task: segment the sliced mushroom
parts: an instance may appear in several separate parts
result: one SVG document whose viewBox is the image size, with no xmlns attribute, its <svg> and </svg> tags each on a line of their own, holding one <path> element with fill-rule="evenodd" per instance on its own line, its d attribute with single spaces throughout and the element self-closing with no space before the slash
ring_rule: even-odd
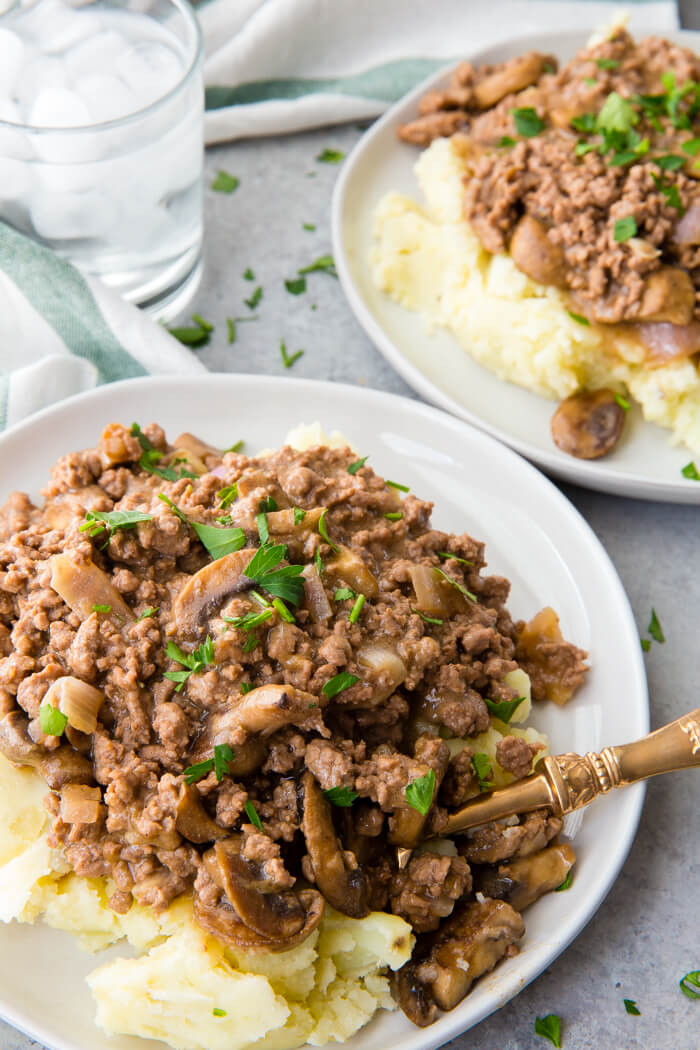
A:
<svg viewBox="0 0 700 1050">
<path fill-rule="evenodd" d="M 320 893 L 314 890 L 304 890 L 299 892 L 298 897 L 304 911 L 305 917 L 304 925 L 297 933 L 285 939 L 270 939 L 262 936 L 240 921 L 232 908 L 222 904 L 215 906 L 204 904 L 197 896 L 194 900 L 194 913 L 198 924 L 225 943 L 252 953 L 273 953 L 287 951 L 302 943 L 317 927 L 322 917 L 324 909 L 324 899 Z"/>
<path fill-rule="evenodd" d="M 201 461 L 205 461 L 207 457 L 214 457 L 219 458 L 223 455 L 221 450 L 203 441 L 196 436 L 188 432 L 184 432 L 175 439 L 174 445 L 176 449 L 183 449 L 197 457 Z"/>
<path fill-rule="evenodd" d="M 173 605 L 172 615 L 178 634 L 191 636 L 196 635 L 201 631 L 205 618 L 228 597 L 253 586 L 253 581 L 244 575 L 244 571 L 255 554 L 255 549 L 248 548 L 225 555 L 206 565 L 192 576 L 180 592 Z"/>
<path fill-rule="evenodd" d="M 594 391 L 578 393 L 564 399 L 551 418 L 551 430 L 553 441 L 563 452 L 581 459 L 596 459 L 606 455 L 615 447 L 622 433 L 626 416 L 625 410 L 618 402 L 612 390 L 606 388 Z"/>
<path fill-rule="evenodd" d="M 181 782 L 178 788 L 175 822 L 177 830 L 185 839 L 198 844 L 206 843 L 227 837 L 231 833 L 217 824 L 209 815 L 204 808 L 199 794 L 194 786 Z"/>
<path fill-rule="evenodd" d="M 437 1015 L 437 1007 L 425 984 L 418 979 L 416 963 L 409 961 L 396 972 L 393 982 L 398 1005 L 411 1022 L 420 1027 L 425 1027 L 433 1023 Z"/>
<path fill-rule="evenodd" d="M 245 695 L 233 711 L 227 713 L 226 720 L 230 743 L 238 747 L 252 734 L 267 736 L 290 724 L 300 727 L 313 727 L 322 735 L 328 735 L 328 731 L 323 729 L 319 716 L 319 702 L 317 696 L 291 686 L 280 684 L 270 684 L 255 688 Z"/>
<path fill-rule="evenodd" d="M 376 578 L 369 569 L 360 555 L 347 547 L 341 545 L 339 551 L 325 563 L 325 572 L 332 578 L 336 577 L 348 584 L 356 591 L 363 594 L 368 598 L 376 597 L 378 590 L 378 584 Z"/>
<path fill-rule="evenodd" d="M 28 721 L 26 715 L 18 710 L 12 710 L 0 722 L 0 751 L 13 763 L 37 768 L 52 790 L 60 790 L 67 784 L 73 783 L 86 784 L 94 784 L 94 776 L 91 763 L 86 757 L 73 750 L 68 744 L 61 744 L 57 750 L 48 753 L 30 738 L 28 732 Z"/>
<path fill-rule="evenodd" d="M 637 315 L 638 321 L 667 322 L 680 325 L 689 324 L 693 319 L 695 304 L 695 288 L 689 272 L 679 267 L 663 266 L 648 277 Z"/>
<path fill-rule="evenodd" d="M 518 92 L 536 83 L 539 79 L 546 64 L 556 70 L 556 58 L 531 51 L 517 58 L 504 63 L 502 68 L 498 68 L 474 86 L 473 93 L 478 109 L 489 109 L 507 95 Z"/>
<path fill-rule="evenodd" d="M 71 491 L 59 493 L 46 503 L 42 511 L 43 520 L 53 529 L 65 529 L 77 518 L 82 518 L 86 510 L 105 509 L 110 505 L 105 503 L 105 491 L 96 485 L 82 487 L 78 492 Z"/>
<path fill-rule="evenodd" d="M 423 836 L 424 829 L 431 812 L 432 806 L 424 814 L 407 803 L 404 787 L 400 803 L 389 818 L 389 840 L 392 844 L 405 848 L 414 848 Z M 435 776 L 435 785 L 433 793 L 433 804 L 436 800 L 450 761 L 450 753 L 447 745 L 437 743 L 434 737 L 427 734 L 417 738 L 414 755 L 417 764 L 414 768 L 413 781 L 429 774 L 432 769 Z M 426 761 L 430 756 L 431 762 Z"/>
<path fill-rule="evenodd" d="M 118 626 L 133 622 L 134 615 L 105 572 L 89 560 L 81 561 L 74 552 L 64 552 L 53 556 L 50 560 L 52 574 L 50 584 L 72 611 L 76 613 L 81 619 L 86 620 L 93 614 L 95 605 L 110 607 L 109 618 Z"/>
<path fill-rule="evenodd" d="M 89 824 L 98 822 L 103 810 L 101 803 L 101 788 L 80 784 L 67 784 L 60 792 L 60 819 L 65 823 L 82 823 Z"/>
<path fill-rule="evenodd" d="M 516 859 L 507 864 L 499 865 L 497 869 L 486 872 L 481 879 L 481 890 L 486 895 L 508 901 L 519 913 L 544 894 L 559 887 L 575 863 L 575 853 L 569 844 L 556 844 L 548 847 L 534 854 Z"/>
<path fill-rule="evenodd" d="M 194 452 L 186 447 L 178 447 L 176 446 L 172 453 L 168 455 L 167 460 L 168 464 L 178 467 L 184 466 L 187 470 L 200 476 L 206 474 L 208 470 L 206 463 Z"/>
<path fill-rule="evenodd" d="M 258 470 L 254 470 L 245 473 L 237 480 L 238 495 L 242 498 L 249 496 L 257 489 L 266 489 L 269 498 L 274 499 L 279 509 L 289 507 L 290 502 L 285 493 L 276 481 L 274 482 L 270 475 Z"/>
<path fill-rule="evenodd" d="M 300 536 L 307 535 L 317 530 L 318 522 L 322 512 L 323 508 L 312 508 L 306 511 L 301 521 L 296 525 L 295 520 L 295 508 L 286 508 L 286 509 L 268 512 L 266 516 L 270 534 L 276 536 L 296 535 Z"/>
<path fill-rule="evenodd" d="M 74 676 L 66 675 L 53 682 L 47 691 L 43 702 L 58 708 L 67 717 L 69 725 L 81 732 L 89 735 L 94 733 L 97 727 L 97 716 L 105 698 L 104 693 Z"/>
<path fill-rule="evenodd" d="M 515 265 L 524 273 L 540 284 L 566 287 L 567 283 L 564 254 L 561 247 L 550 240 L 545 226 L 531 215 L 526 214 L 519 221 L 514 231 L 510 245 L 510 255 Z"/>
<path fill-rule="evenodd" d="M 369 913 L 367 901 L 368 889 L 366 876 L 359 866 L 349 868 L 347 853 L 341 848 L 334 829 L 331 805 L 324 796 L 312 773 L 307 769 L 302 778 L 304 793 L 302 828 L 316 883 L 327 901 L 338 911 L 355 918 L 361 918 Z"/>
<path fill-rule="evenodd" d="M 324 623 L 331 618 L 333 612 L 322 581 L 315 565 L 311 564 L 304 567 L 302 574 L 304 580 L 305 602 L 307 608 L 314 623 Z"/>
</svg>

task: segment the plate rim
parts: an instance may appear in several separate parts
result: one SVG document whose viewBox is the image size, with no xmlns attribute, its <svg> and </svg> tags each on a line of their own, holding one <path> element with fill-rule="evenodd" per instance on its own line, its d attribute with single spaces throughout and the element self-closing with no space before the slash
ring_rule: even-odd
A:
<svg viewBox="0 0 700 1050">
<path fill-rule="evenodd" d="M 574 460 L 554 448 L 550 451 L 532 444 L 481 418 L 473 411 L 451 397 L 406 357 L 372 312 L 355 280 L 344 233 L 344 218 L 347 197 L 357 170 L 368 148 L 384 134 L 404 108 L 415 102 L 427 91 L 440 86 L 456 66 L 452 60 L 428 76 L 381 115 L 360 138 L 346 159 L 334 187 L 331 210 L 331 228 L 333 255 L 340 282 L 353 314 L 375 347 L 413 390 L 436 406 L 465 421 L 507 445 L 548 473 L 564 481 L 599 491 L 652 501 L 695 504 L 700 503 L 700 484 L 681 477 L 667 480 L 651 478 L 644 480 L 637 475 L 611 471 L 603 462 Z M 514 46 L 556 50 L 564 39 L 578 38 L 582 46 L 591 33 L 577 30 L 564 30 L 542 34 L 520 34 L 473 51 L 466 50 L 462 57 L 471 61 L 496 60 L 499 49 Z M 678 30 L 665 31 L 664 37 L 683 43 L 694 42 L 696 49 L 700 49 L 700 30 Z M 669 434 L 666 429 L 658 426 L 659 435 Z M 455 341 L 457 337 L 445 330 Z"/>
<path fill-rule="evenodd" d="M 511 1000 L 553 963 L 594 917 L 620 873 L 636 835 L 646 791 L 644 782 L 626 788 L 626 823 L 615 841 L 616 858 L 595 895 L 581 903 L 581 914 L 562 938 L 557 933 L 548 939 L 548 946 L 535 952 L 536 945 L 531 946 L 529 959 L 520 975 L 511 975 L 501 988 L 489 990 L 484 1003 L 466 1023 L 460 1016 L 460 1003 L 454 1010 L 444 1014 L 430 1028 L 410 1030 L 390 1045 L 401 1050 L 432 1050 L 470 1029 Z M 555 484 L 536 467 L 506 445 L 460 418 L 427 404 L 392 393 L 345 384 L 301 378 L 291 380 L 300 392 L 321 401 L 322 395 L 331 391 L 347 400 L 375 402 L 378 406 L 387 401 L 401 411 L 417 415 L 457 434 L 466 432 L 473 443 L 495 453 L 530 478 L 534 487 L 547 492 L 563 515 L 567 515 L 595 552 L 619 603 L 620 625 L 630 640 L 639 636 L 630 603 L 619 576 L 605 548 L 585 518 Z M 110 402 L 115 392 L 118 398 L 134 389 L 152 389 L 165 397 L 170 389 L 185 388 L 189 397 L 196 398 L 197 388 L 220 387 L 223 382 L 234 387 L 289 389 L 290 377 L 229 373 L 208 373 L 200 376 L 149 376 L 124 380 L 85 391 L 48 407 L 7 429 L 0 437 L 0 462 L 6 445 L 55 417 L 60 418 L 85 402 Z M 41 1018 L 36 1025 L 30 1016 L 5 1001 L 0 990 L 0 1017 L 31 1038 L 39 1039 L 51 1050 L 74 1050 L 69 1043 L 46 1032 Z M 631 646 L 630 651 L 630 669 L 634 690 L 640 697 L 639 716 L 642 732 L 648 732 L 650 716 L 649 693 L 642 651 Z"/>
</svg>

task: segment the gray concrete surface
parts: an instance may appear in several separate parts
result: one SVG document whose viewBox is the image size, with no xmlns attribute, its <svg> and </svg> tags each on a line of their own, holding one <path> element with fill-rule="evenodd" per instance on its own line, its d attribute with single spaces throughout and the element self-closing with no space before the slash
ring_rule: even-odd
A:
<svg viewBox="0 0 700 1050">
<path fill-rule="evenodd" d="M 413 393 L 380 357 L 353 318 L 336 280 L 324 274 L 311 274 L 305 296 L 288 295 L 282 282 L 318 256 L 330 252 L 329 207 L 337 167 L 314 161 L 323 146 L 349 151 L 360 135 L 359 129 L 351 127 L 270 140 L 240 143 L 210 150 L 207 156 L 208 184 L 219 167 L 238 175 L 242 184 L 233 196 L 206 192 L 206 274 L 192 307 L 217 327 L 210 345 L 200 355 L 211 370 L 311 377 L 364 385 L 412 397 Z M 700 1046 L 700 1004 L 682 996 L 677 981 L 686 972 L 700 967 L 700 893 L 698 776 L 688 771 L 651 782 L 637 838 L 619 879 L 592 922 L 554 964 L 507 1006 L 449 1045 L 457 1050 L 537 1050 L 551 1045 L 534 1034 L 535 1016 L 554 1012 L 563 1018 L 563 1046 L 568 1050 L 697 1050 Z M 699 509 L 633 501 L 562 485 L 563 491 L 585 516 L 608 551 L 625 586 L 641 630 L 646 629 L 652 604 L 658 612 L 667 640 L 646 654 L 654 726 L 661 725 L 698 704 L 698 622 L 700 618 L 700 574 L 697 569 Z M 250 313 L 242 302 L 259 283 L 265 290 L 253 323 L 239 324 L 235 345 L 227 345 L 225 318 Z M 38 1045 L 0 1023 L 0 1050 L 27 1050 Z M 287 373 L 278 352 L 281 338 L 290 352 L 304 348 L 305 354 Z M 626 1014 L 622 998 L 637 1000 L 640 1017 Z M 256 273 L 255 285 L 242 279 L 247 266 Z M 698 0 L 688 0 L 689 11 L 698 14 Z M 316 232 L 304 231 L 302 223 L 316 224 Z"/>
</svg>

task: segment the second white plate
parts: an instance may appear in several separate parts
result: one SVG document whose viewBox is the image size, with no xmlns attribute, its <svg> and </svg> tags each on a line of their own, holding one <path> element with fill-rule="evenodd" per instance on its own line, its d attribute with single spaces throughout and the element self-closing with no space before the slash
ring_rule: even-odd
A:
<svg viewBox="0 0 700 1050">
<path fill-rule="evenodd" d="M 369 263 L 374 209 L 383 195 L 393 189 L 419 200 L 423 199 L 413 171 L 419 150 L 397 140 L 397 126 L 415 117 L 418 99 L 428 90 L 445 86 L 451 74 L 449 69 L 428 79 L 393 107 L 364 135 L 344 166 L 336 186 L 333 203 L 333 235 L 334 257 L 343 289 L 358 320 L 381 353 L 417 392 L 437 405 L 474 424 L 513 447 L 552 475 L 594 489 L 646 499 L 700 504 L 700 483 L 683 478 L 681 468 L 693 457 L 687 449 L 670 447 L 667 431 L 643 421 L 638 410 L 631 411 L 623 439 L 612 455 L 601 461 L 580 461 L 559 451 L 550 438 L 549 421 L 556 404 L 502 380 L 475 362 L 445 329 L 427 333 L 418 314 L 403 309 L 373 285 Z M 536 47 L 565 61 L 587 42 L 583 33 L 557 33 L 513 40 L 468 57 L 475 62 L 499 62 Z M 671 39 L 700 52 L 700 33 L 680 31 L 668 34 Z"/>
</svg>

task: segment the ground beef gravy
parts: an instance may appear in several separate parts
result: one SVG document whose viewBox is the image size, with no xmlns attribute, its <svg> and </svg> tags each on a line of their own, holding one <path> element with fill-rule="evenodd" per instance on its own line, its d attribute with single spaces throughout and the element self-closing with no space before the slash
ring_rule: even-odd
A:
<svg viewBox="0 0 700 1050">
<path fill-rule="evenodd" d="M 477 829 L 459 841 L 455 856 L 421 850 L 399 871 L 396 852 L 440 831 L 448 809 L 479 793 L 479 780 L 468 747 L 453 758 L 445 738 L 471 736 L 490 728 L 487 704 L 516 698 L 504 677 L 519 666 L 531 673 L 535 698 L 565 701 L 583 681 L 585 653 L 563 640 L 551 609 L 528 624 L 514 623 L 505 606 L 509 581 L 485 574 L 483 543 L 430 528 L 431 505 L 377 476 L 348 449 L 280 450 L 258 458 L 216 450 L 186 433 L 169 446 L 161 428 L 109 425 L 95 448 L 61 457 L 51 472 L 41 507 L 15 492 L 0 511 L 0 749 L 11 761 L 35 767 L 48 783 L 51 839 L 79 875 L 110 877 L 112 909 L 126 913 L 134 900 L 161 910 L 181 893 L 193 893 L 197 921 L 225 942 L 259 951 L 279 951 L 300 942 L 316 927 L 326 902 L 353 917 L 386 908 L 410 921 L 419 939 L 412 959 L 396 981 L 396 995 L 410 1018 L 423 1025 L 464 997 L 473 979 L 515 948 L 523 930 L 520 909 L 563 880 L 574 860 L 570 847 L 555 844 L 561 822 L 538 812 L 515 824 Z M 501 725 L 497 761 L 516 778 L 527 775 L 538 748 Z"/>
<path fill-rule="evenodd" d="M 496 66 L 459 65 L 447 90 L 430 92 L 420 103 L 418 118 L 398 131 L 404 140 L 425 146 L 437 136 L 458 135 L 472 171 L 465 185 L 464 214 L 487 251 L 495 254 L 509 251 L 517 267 L 540 283 L 568 290 L 574 311 L 590 322 L 635 325 L 635 333 L 649 350 L 649 366 L 700 352 L 700 59 L 692 51 L 655 36 L 637 42 L 621 27 L 603 42 L 583 49 L 559 70 L 555 58 L 534 51 Z"/>
</svg>

